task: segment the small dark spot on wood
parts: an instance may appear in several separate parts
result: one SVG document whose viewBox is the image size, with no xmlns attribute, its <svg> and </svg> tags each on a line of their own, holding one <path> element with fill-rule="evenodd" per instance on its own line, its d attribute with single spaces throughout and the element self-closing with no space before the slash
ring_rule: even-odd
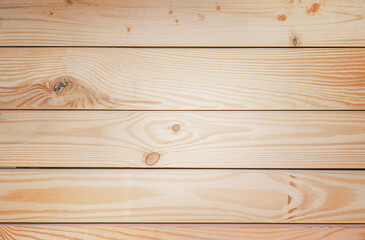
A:
<svg viewBox="0 0 365 240">
<path fill-rule="evenodd" d="M 293 39 L 293 45 L 296 46 L 297 46 L 298 42 L 297 38 L 295 36 Z"/>
<path fill-rule="evenodd" d="M 179 20 L 177 19 L 174 21 L 177 23 L 179 23 Z"/>
<path fill-rule="evenodd" d="M 66 4 L 71 5 L 74 3 L 70 0 L 66 0 Z"/>
<path fill-rule="evenodd" d="M 173 14 L 174 11 L 173 10 L 169 10 L 169 13 L 170 15 Z"/>
<path fill-rule="evenodd" d="M 287 18 L 287 16 L 283 14 L 281 14 L 277 16 L 277 19 L 280 21 L 285 21 Z"/>
<path fill-rule="evenodd" d="M 66 77 L 65 79 L 64 77 L 63 81 L 60 81 L 55 84 L 53 90 L 54 92 L 58 92 L 59 91 L 63 88 L 67 87 L 69 83 L 69 82 Z"/>
<path fill-rule="evenodd" d="M 292 198 L 289 194 L 288 197 L 288 206 L 291 202 Z"/>
<path fill-rule="evenodd" d="M 295 187 L 297 187 L 295 183 L 291 181 L 290 182 L 290 186 L 297 188 Z"/>
<path fill-rule="evenodd" d="M 296 33 L 292 33 L 290 36 L 290 43 L 291 45 L 296 47 L 301 46 L 301 43 L 300 38 Z"/>
<path fill-rule="evenodd" d="M 152 166 L 158 162 L 160 158 L 160 154 L 156 152 L 152 152 L 150 153 L 145 157 L 145 161 L 146 165 L 151 166 Z"/>
<path fill-rule="evenodd" d="M 296 216 L 295 215 L 293 216 L 288 217 L 288 220 L 291 219 L 295 218 Z"/>
<path fill-rule="evenodd" d="M 172 127 L 173 132 L 179 132 L 180 130 L 181 129 L 179 124 L 174 124 Z"/>
<path fill-rule="evenodd" d="M 131 32 L 131 27 L 127 26 L 127 28 L 126 26 L 127 32 Z"/>
<path fill-rule="evenodd" d="M 293 208 L 289 210 L 288 213 L 292 213 L 297 210 L 297 208 Z"/>
<path fill-rule="evenodd" d="M 290 177 L 295 179 L 298 178 L 293 175 L 290 175 Z"/>
<path fill-rule="evenodd" d="M 48 13 L 50 14 L 48 15 L 51 15 L 52 17 L 53 13 L 52 11 Z"/>
<path fill-rule="evenodd" d="M 217 5 L 216 7 L 216 11 L 220 11 L 221 10 L 221 6 Z"/>
</svg>

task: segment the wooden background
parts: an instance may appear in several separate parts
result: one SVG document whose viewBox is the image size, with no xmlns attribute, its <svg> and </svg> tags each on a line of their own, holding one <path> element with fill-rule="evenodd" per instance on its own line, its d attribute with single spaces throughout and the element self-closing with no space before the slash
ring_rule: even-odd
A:
<svg viewBox="0 0 365 240">
<path fill-rule="evenodd" d="M 0 240 L 31 240 L 180 239 L 343 240 L 365 240 L 365 1 L 361 0 L 158 0 L 154 1 L 136 0 L 0 0 Z"/>
</svg>

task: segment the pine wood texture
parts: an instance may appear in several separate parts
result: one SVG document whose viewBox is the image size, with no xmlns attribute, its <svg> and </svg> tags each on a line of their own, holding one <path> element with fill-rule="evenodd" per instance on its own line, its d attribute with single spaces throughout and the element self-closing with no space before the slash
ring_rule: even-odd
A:
<svg viewBox="0 0 365 240">
<path fill-rule="evenodd" d="M 0 166 L 5 167 L 155 167 L 242 168 L 365 168 L 365 111 L 316 111 L 310 112 L 290 111 L 165 111 L 37 111 L 0 111 Z"/>
<path fill-rule="evenodd" d="M 54 170 L 49 169 L 39 170 L 24 170 L 0 170 L 0 177 L 0 222 L 51 222 L 126 222 L 135 223 L 139 222 L 176 223 L 297 223 L 365 223 L 365 171 L 292 171 L 238 170 L 188 170 L 166 169 L 118 170 L 114 169 Z"/>
<path fill-rule="evenodd" d="M 202 48 L 178 49 L 156 48 L 149 49 L 141 48 L 134 49 L 96 48 L 2 48 L 0 52 L 0 109 L 132 109 L 184 110 L 295 110 L 304 109 L 308 110 L 331 109 L 344 110 L 365 109 L 365 49 L 284 49 L 266 48 L 262 49 L 244 48 L 212 49 Z"/>
<path fill-rule="evenodd" d="M 121 1 L 109 0 L 100 1 L 96 0 L 66 0 L 62 1 L 46 0 L 2 0 L 0 8 L 0 45 L 5 46 L 365 46 L 365 2 L 361 0 L 247 0 L 243 1 L 231 0 L 216 1 L 212 0 L 157 0 L 153 1 L 135 0 L 125 0 Z"/>
<path fill-rule="evenodd" d="M 365 235 L 365 225 L 259 225 L 250 224 L 238 225 L 197 224 L 195 225 L 182 224 L 150 225 L 144 224 L 138 225 L 134 224 L 116 225 L 99 225 L 55 225 L 49 224 L 45 225 L 39 224 L 26 225 L 22 224 L 18 225 L 0 225 L 0 234 L 3 240 L 50 240 L 98 240 L 113 239 L 134 240 L 138 239 L 143 240 L 169 240 L 173 239 L 186 240 L 194 239 L 215 240 L 291 240 L 295 239 L 306 240 L 341 240 L 345 239 L 356 240 L 363 240 Z"/>
<path fill-rule="evenodd" d="M 0 0 L 0 240 L 45 240 L 166 239 L 315 240 L 365 240 L 365 0 L 119 0 Z"/>
</svg>

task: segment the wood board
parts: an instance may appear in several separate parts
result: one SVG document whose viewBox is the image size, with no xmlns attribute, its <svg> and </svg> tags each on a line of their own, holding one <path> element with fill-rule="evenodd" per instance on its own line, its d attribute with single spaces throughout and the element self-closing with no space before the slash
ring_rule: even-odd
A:
<svg viewBox="0 0 365 240">
<path fill-rule="evenodd" d="M 365 146 L 365 111 L 315 111 L 311 112 L 275 111 L 251 111 L 245 112 L 227 111 L 103 111 L 0 111 L 0 166 L 5 167 L 134 167 L 211 168 L 364 168 Z"/>
<path fill-rule="evenodd" d="M 318 223 L 365 223 L 365 171 L 305 171 L 283 170 L 279 171 L 251 170 L 208 170 L 146 169 L 138 170 L 86 169 L 82 170 L 50 169 L 39 170 L 35 169 L 4 170 L 0 171 L 1 188 L 0 193 L 0 222 L 6 223 L 15 222 L 92 222 L 119 223 L 124 222 L 135 223 L 139 222 L 172 223 Z"/>
<path fill-rule="evenodd" d="M 336 225 L 338 224 L 326 225 L 321 224 L 315 225 L 286 225 L 282 224 L 278 225 L 272 224 L 265 225 L 245 224 L 149 224 L 82 224 L 65 225 L 61 224 L 54 225 L 50 224 L 18 224 L 16 225 L 0 225 L 0 235 L 6 240 L 11 239 L 34 240 L 47 240 L 51 239 L 56 240 L 98 240 L 113 239 L 136 240 L 134 239 L 147 240 L 155 239 L 162 240 L 169 240 L 173 239 L 186 240 L 196 239 L 215 240 L 288 240 L 296 239 L 307 240 L 339 240 L 343 239 L 360 240 L 364 240 L 365 228 L 361 225 Z"/>
<path fill-rule="evenodd" d="M 161 48 L 139 48 L 127 49 L 105 48 L 0 48 L 0 109 L 90 109 L 153 110 L 365 110 L 365 50 L 353 48 L 339 49 L 307 49 L 241 48 L 214 49 L 206 48 L 173 49 Z"/>
<path fill-rule="evenodd" d="M 135 0 L 116 1 L 112 0 L 66 0 L 62 1 L 44 0 L 25 1 L 21 0 L 2 0 L 0 8 L 0 45 L 5 46 L 238 46 L 365 46 L 365 4 L 363 0 L 353 0 L 349 1 L 339 0 L 249 0 L 242 1 L 232 0 L 215 1 L 211 0 L 157 0 L 153 1 Z"/>
</svg>

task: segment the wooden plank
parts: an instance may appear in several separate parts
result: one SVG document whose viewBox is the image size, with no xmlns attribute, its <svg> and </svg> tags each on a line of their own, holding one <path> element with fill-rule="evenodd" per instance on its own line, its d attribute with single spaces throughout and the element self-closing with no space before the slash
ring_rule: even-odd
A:
<svg viewBox="0 0 365 240">
<path fill-rule="evenodd" d="M 365 110 L 365 49 L 254 49 L 250 48 L 240 49 L 231 48 L 227 49 L 171 49 L 161 48 L 147 49 L 47 48 L 2 48 L 0 52 L 0 109 L 118 109 L 203 110 L 281 110 L 304 109 L 308 110 L 329 109 L 345 110 L 358 109 Z"/>
<path fill-rule="evenodd" d="M 290 240 L 294 239 L 307 240 L 339 240 L 343 239 L 360 240 L 364 240 L 365 230 L 364 225 L 278 225 L 271 224 L 267 225 L 244 224 L 240 225 L 236 224 L 232 225 L 228 224 L 223 225 L 211 224 L 206 225 L 198 224 L 193 225 L 183 224 L 155 224 L 151 225 L 143 224 L 123 224 L 115 225 L 113 224 L 73 225 L 31 224 L 33 225 L 21 224 L 15 225 L 0 225 L 0 235 L 5 240 L 11 239 L 34 240 L 47 240 L 52 239 L 57 240 L 61 239 L 76 240 L 95 240 L 116 239 L 133 240 L 137 239 L 144 240 L 149 240 L 153 239 L 160 240 L 169 240 L 173 239 L 186 240 L 194 239 L 217 240 L 274 240 Z"/>
<path fill-rule="evenodd" d="M 98 111 L 0 111 L 0 166 L 5 167 L 145 167 L 240 168 L 365 168 L 365 111 L 314 111 L 308 112 L 294 111 L 226 111 L 222 112 L 214 111 Z"/>
<path fill-rule="evenodd" d="M 346 1 L 342 0 L 249 0 L 242 1 L 230 0 L 215 1 L 211 0 L 157 0 L 153 1 L 135 0 L 125 0 L 121 1 L 109 0 L 100 1 L 96 0 L 66 0 L 62 1 L 46 0 L 2 0 L 0 8 L 0 45 L 5 46 L 365 46 L 365 2 L 361 0 Z"/>
<path fill-rule="evenodd" d="M 136 223 L 140 222 L 159 223 L 279 223 L 365 223 L 365 171 L 345 171 L 243 170 L 217 170 L 139 169 L 119 170 L 115 169 L 101 170 L 86 169 L 72 170 L 33 169 L 13 170 L 0 170 L 0 222 L 48 222 L 52 223 L 73 222 L 104 222 L 108 223 L 123 222 Z"/>
</svg>

